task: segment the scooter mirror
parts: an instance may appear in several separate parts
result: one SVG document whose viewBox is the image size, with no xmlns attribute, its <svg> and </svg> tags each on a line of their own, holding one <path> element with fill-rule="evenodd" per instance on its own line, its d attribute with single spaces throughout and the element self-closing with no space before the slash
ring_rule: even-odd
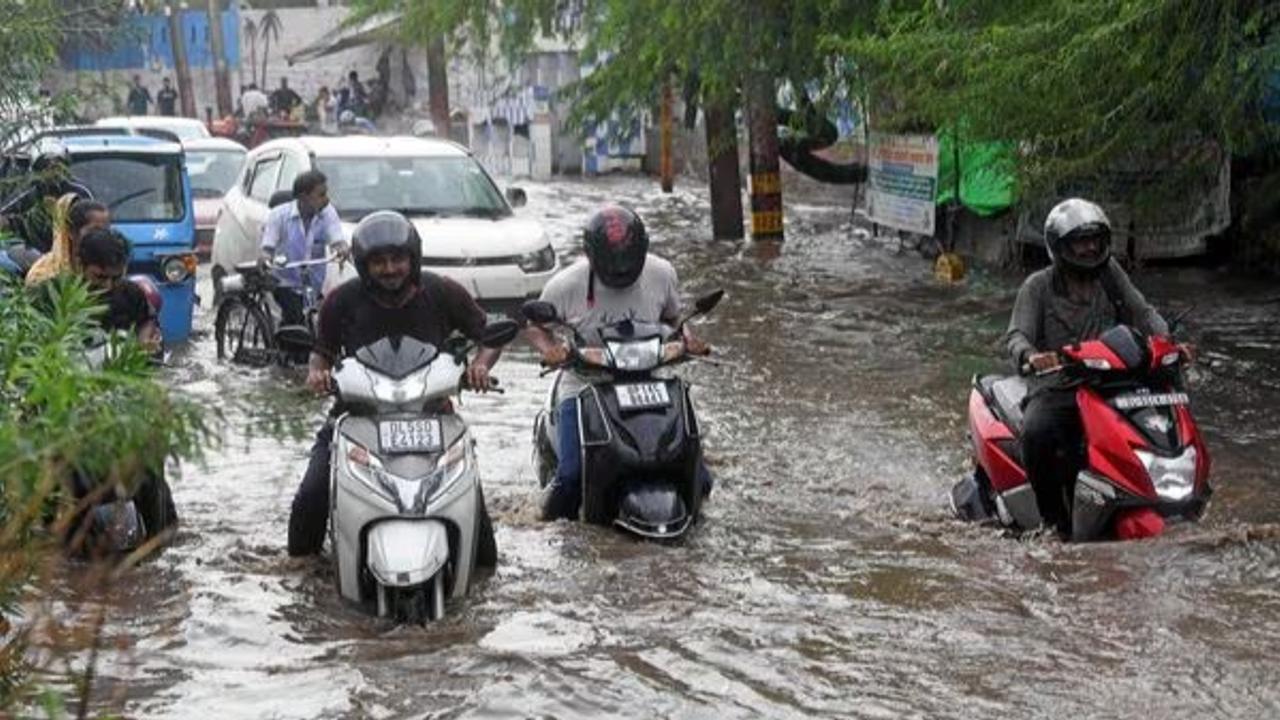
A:
<svg viewBox="0 0 1280 720">
<path fill-rule="evenodd" d="M 723 289 L 717 289 L 698 298 L 695 302 L 695 309 L 698 314 L 706 314 L 716 307 L 723 298 L 725 293 Z"/>
<path fill-rule="evenodd" d="M 493 321 L 487 325 L 483 332 L 481 343 L 484 347 L 495 348 L 501 347 L 513 341 L 519 332 L 520 326 L 515 321 L 508 319 Z"/>
<path fill-rule="evenodd" d="M 555 307 L 550 303 L 543 301 L 528 301 L 522 305 L 521 311 L 524 318 L 533 323 L 541 325 L 558 322 L 559 318 Z"/>
</svg>

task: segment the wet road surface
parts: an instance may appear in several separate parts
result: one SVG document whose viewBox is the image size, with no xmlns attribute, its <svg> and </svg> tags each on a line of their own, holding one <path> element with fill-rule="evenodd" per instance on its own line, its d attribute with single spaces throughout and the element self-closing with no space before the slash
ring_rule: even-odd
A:
<svg viewBox="0 0 1280 720">
<path fill-rule="evenodd" d="M 454 717 L 885 718 L 1095 717 L 1122 718 L 1263 718 L 1280 716 L 1274 660 L 1280 642 L 1280 452 L 1280 327 L 1270 286 L 1201 269 L 1155 269 L 1137 283 L 1167 312 L 1197 303 L 1186 336 L 1201 345 L 1204 361 L 1192 379 L 1193 401 L 1213 454 L 1218 492 L 1205 521 L 1151 542 L 1068 546 L 1049 540 L 1015 540 L 947 519 L 944 493 L 967 468 L 963 412 L 971 374 L 1000 369 L 996 357 L 1018 279 L 979 273 L 960 287 L 940 287 L 921 258 L 852 231 L 847 200 L 831 190 L 789 194 L 788 241 L 781 257 L 761 261 L 747 244 L 711 242 L 704 191 L 687 187 L 668 197 L 641 179 L 531 185 L 525 214 L 545 219 L 563 260 L 577 254 L 575 228 L 598 202 L 620 199 L 634 204 L 649 223 L 656 251 L 674 260 L 689 296 L 721 285 L 729 297 L 698 329 L 723 353 L 723 366 L 686 365 L 706 429 L 709 464 L 718 481 L 703 524 L 682 547 L 639 543 L 603 528 L 537 522 L 529 427 L 547 386 L 524 343 L 509 348 L 495 372 L 507 388 L 505 397 L 466 397 L 462 408 L 479 442 L 481 471 L 497 524 L 501 565 L 445 621 L 426 628 L 393 627 L 338 599 L 327 559 L 290 560 L 283 552 L 288 508 L 325 403 L 304 393 L 299 372 L 245 370 L 217 362 L 210 333 L 194 342 L 167 376 L 193 396 L 227 413 L 224 445 L 171 480 L 184 524 L 177 543 L 116 587 L 110 600 L 104 694 L 127 683 L 127 715 L 156 718 L 450 718 Z"/>
</svg>

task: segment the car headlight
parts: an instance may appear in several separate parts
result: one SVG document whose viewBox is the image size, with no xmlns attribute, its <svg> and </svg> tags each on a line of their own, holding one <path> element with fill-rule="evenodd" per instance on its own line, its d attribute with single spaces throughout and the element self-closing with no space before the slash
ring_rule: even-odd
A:
<svg viewBox="0 0 1280 720">
<path fill-rule="evenodd" d="M 196 272 L 198 265 L 198 258 L 193 254 L 170 256 L 161 265 L 161 274 L 168 283 L 181 283 Z"/>
<path fill-rule="evenodd" d="M 538 273 L 547 272 L 555 268 L 556 262 L 556 256 L 552 246 L 548 245 L 537 251 L 523 254 L 517 258 L 517 263 L 524 273 Z"/>
<path fill-rule="evenodd" d="M 1134 450 L 1146 470 L 1159 498 L 1164 501 L 1175 502 L 1186 499 L 1193 492 L 1197 463 L 1197 455 L 1195 447 L 1189 447 L 1181 454 L 1172 458 L 1163 457 L 1144 450 Z"/>
</svg>

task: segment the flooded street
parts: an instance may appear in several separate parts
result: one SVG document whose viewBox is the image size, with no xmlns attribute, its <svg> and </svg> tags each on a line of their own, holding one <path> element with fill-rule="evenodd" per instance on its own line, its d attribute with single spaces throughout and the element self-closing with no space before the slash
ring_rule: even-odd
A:
<svg viewBox="0 0 1280 720">
<path fill-rule="evenodd" d="M 780 257 L 762 260 L 745 243 L 711 242 L 704 188 L 688 185 L 665 197 L 648 180 L 609 179 L 527 186 L 530 201 L 520 214 L 544 219 L 563 260 L 578 255 L 576 229 L 598 202 L 632 203 L 647 221 L 656 251 L 676 263 L 687 297 L 721 286 L 729 295 L 698 330 L 718 349 L 723 365 L 689 364 L 716 484 L 703 524 L 683 546 L 639 543 L 608 529 L 537 521 L 537 485 L 530 458 L 531 423 L 548 385 L 526 343 L 513 344 L 494 371 L 508 391 L 504 396 L 464 397 L 462 410 L 478 440 L 481 472 L 497 527 L 500 567 L 442 622 L 426 628 L 393 627 L 338 599 L 327 558 L 294 560 L 284 554 L 288 507 L 327 404 L 306 394 L 300 372 L 250 371 L 216 361 L 208 307 L 196 321 L 207 332 L 176 358 L 168 379 L 227 416 L 225 443 L 171 479 L 183 524 L 177 543 L 114 589 L 108 627 L 112 650 L 100 669 L 109 685 L 128 684 L 127 715 L 151 718 L 450 718 L 454 717 L 889 718 L 1091 717 L 1125 718 L 1280 717 L 1274 661 L 1280 641 L 1280 407 L 1280 328 L 1274 286 L 1195 268 L 1159 268 L 1139 274 L 1136 282 L 1168 317 L 1195 303 L 1185 334 L 1202 348 L 1190 391 L 1213 458 L 1216 495 L 1204 522 L 1148 542 L 1070 546 L 1048 540 L 1020 541 L 948 519 L 944 494 L 968 468 L 963 412 L 972 374 L 1002 369 L 1000 345 L 1018 278 L 978 273 L 957 288 L 938 285 L 927 262 L 890 241 L 854 234 L 847 201 L 831 190 L 789 196 L 787 242 Z"/>
</svg>

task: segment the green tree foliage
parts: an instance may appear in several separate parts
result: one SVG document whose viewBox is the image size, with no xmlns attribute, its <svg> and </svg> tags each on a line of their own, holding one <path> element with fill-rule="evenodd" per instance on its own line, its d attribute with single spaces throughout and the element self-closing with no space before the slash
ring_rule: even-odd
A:
<svg viewBox="0 0 1280 720">
<path fill-rule="evenodd" d="M 97 331 L 95 317 L 103 311 L 101 304 L 78 279 L 70 278 L 46 284 L 36 293 L 27 293 L 10 281 L 0 283 L 0 591 L 0 661 L 0 716 L 15 704 L 31 702 L 31 689 L 24 684 L 24 636 L 6 629 L 20 597 L 45 557 L 58 552 L 59 534 L 51 529 L 67 521 L 78 508 L 61 488 L 73 469 L 101 482 L 133 484 L 146 466 L 157 467 L 169 456 L 197 458 L 201 442 L 210 438 L 200 407 L 170 394 L 164 385 L 153 380 L 147 356 L 132 338 L 122 339 L 114 356 L 99 370 L 86 362 L 85 343 Z"/>
<path fill-rule="evenodd" d="M 1149 167 L 1160 178 L 1163 169 L 1188 166 L 1204 140 L 1216 141 L 1232 153 L 1248 153 L 1269 139 L 1259 108 L 1266 77 L 1278 69 L 1276 35 L 1280 6 L 1267 0 L 893 0 L 883 3 L 874 32 L 854 32 L 831 26 L 822 47 L 853 59 L 872 91 L 874 120 L 881 128 L 934 129 L 960 125 L 969 140 L 1014 140 L 1024 151 L 1016 166 L 1026 189 L 1033 190 L 1069 178 L 1089 177 L 1121 165 Z"/>
</svg>

